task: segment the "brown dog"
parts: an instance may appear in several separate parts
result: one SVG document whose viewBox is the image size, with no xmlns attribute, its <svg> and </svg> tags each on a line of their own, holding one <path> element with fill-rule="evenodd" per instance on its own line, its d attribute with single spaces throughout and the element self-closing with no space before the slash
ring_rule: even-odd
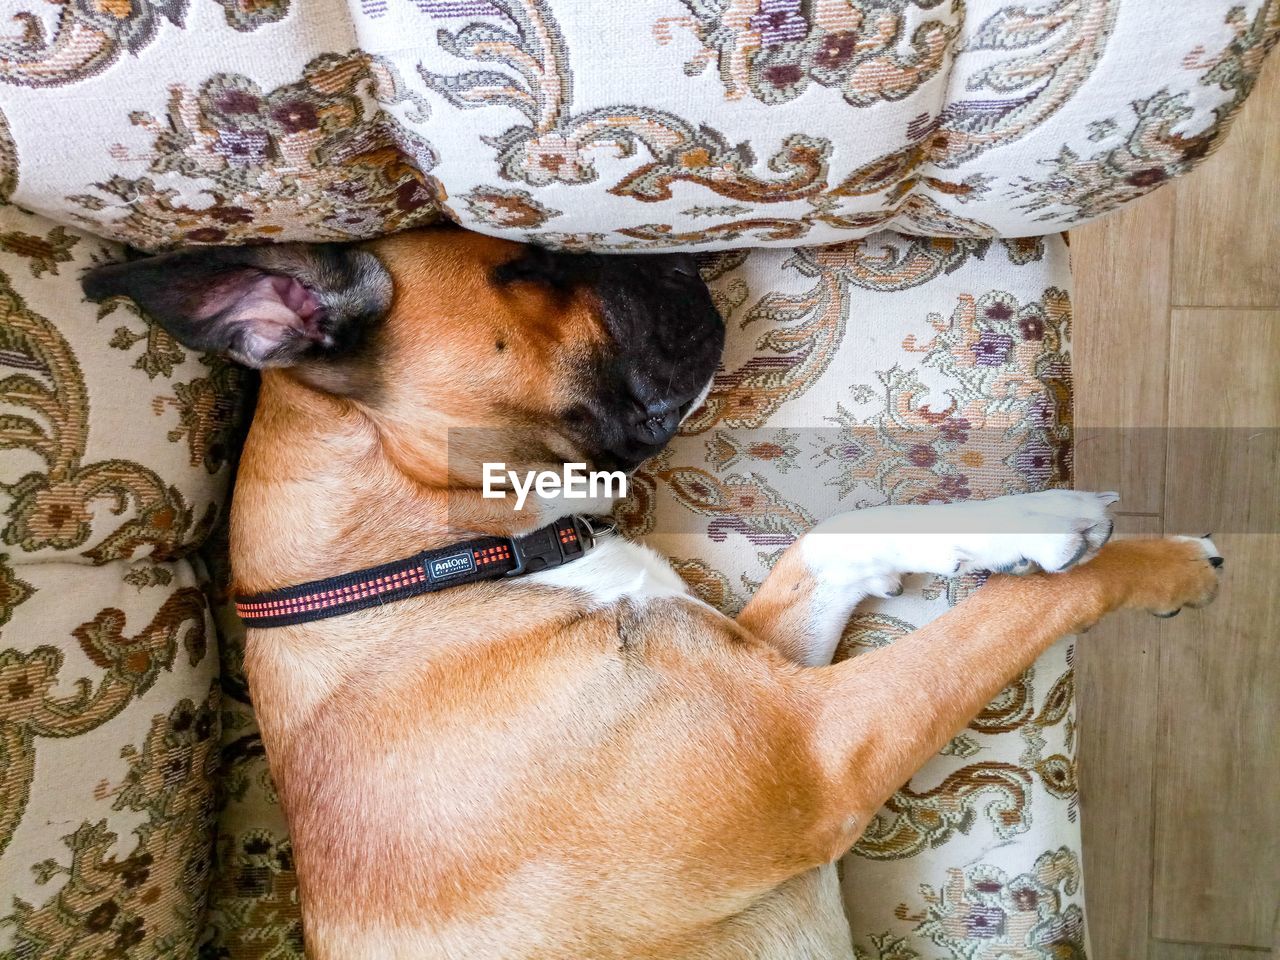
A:
<svg viewBox="0 0 1280 960">
<path fill-rule="evenodd" d="M 669 566 L 644 548 L 608 539 L 576 562 L 523 577 L 471 583 L 302 624 L 250 630 L 247 668 L 273 774 L 287 811 L 300 880 L 309 953 L 316 958 L 508 958 L 825 959 L 852 956 L 832 863 L 851 846 L 880 804 L 1045 647 L 1122 606 L 1167 613 L 1212 598 L 1221 561 L 1207 540 L 1174 539 L 1106 545 L 1108 496 L 1060 491 L 953 506 L 867 509 L 829 519 L 789 549 L 736 622 L 691 597 Z M 130 295 L 188 345 L 218 349 L 266 371 L 235 494 L 231 551 L 238 590 L 252 594 L 323 579 L 486 534 L 519 534 L 549 520 L 481 496 L 478 465 L 494 460 L 529 470 L 577 461 L 625 470 L 661 448 L 711 378 L 723 329 L 689 257 L 600 257 L 554 254 L 458 232 L 419 232 L 356 247 L 296 246 L 194 251 L 97 269 L 85 279 L 89 296 Z M 1055 573 L 992 577 L 973 597 L 891 647 L 826 666 L 846 620 L 862 596 L 893 593 L 903 572 L 1012 567 L 1026 560 Z"/>
</svg>

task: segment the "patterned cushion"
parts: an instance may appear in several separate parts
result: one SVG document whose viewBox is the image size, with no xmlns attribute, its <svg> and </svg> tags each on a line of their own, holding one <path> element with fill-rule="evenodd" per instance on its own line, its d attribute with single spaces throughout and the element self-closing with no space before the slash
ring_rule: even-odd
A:
<svg viewBox="0 0 1280 960">
<path fill-rule="evenodd" d="M 86 265 L 121 251 L 11 207 L 0 210 L 0 717 L 0 955 L 17 958 L 189 957 L 203 921 L 213 832 L 213 776 L 218 759 L 217 651 L 198 563 L 190 556 L 217 521 L 226 490 L 237 373 L 223 364 L 190 355 L 123 301 L 99 306 L 84 302 L 75 277 Z"/>
<path fill-rule="evenodd" d="M 604 249 L 833 243 L 890 227 L 914 234 L 963 237 L 1036 235 L 1096 216 L 1184 172 L 1210 153 L 1252 85 L 1265 51 L 1280 32 L 1280 0 L 967 0 L 643 0 L 602 6 L 582 0 L 346 0 L 309 14 L 300 0 L 67 0 L 16 0 L 18 36 L 0 43 L 0 186 L 29 208 L 144 248 L 248 239 L 350 239 L 425 223 L 440 211 L 477 230 Z"/>
</svg>

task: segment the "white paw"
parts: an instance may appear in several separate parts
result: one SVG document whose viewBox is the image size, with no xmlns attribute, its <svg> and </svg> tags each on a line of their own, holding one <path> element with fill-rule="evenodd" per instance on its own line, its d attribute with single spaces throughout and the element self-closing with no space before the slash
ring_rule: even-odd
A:
<svg viewBox="0 0 1280 960">
<path fill-rule="evenodd" d="M 1211 533 L 1201 537 L 1189 536 L 1174 536 L 1170 539 L 1198 543 L 1206 558 L 1210 560 L 1215 569 L 1221 566 L 1222 554 L 1211 539 Z"/>
<path fill-rule="evenodd" d="M 1114 494 L 1058 490 L 946 505 L 880 507 L 838 515 L 818 525 L 803 542 L 805 559 L 813 571 L 834 584 L 860 584 L 866 593 L 893 595 L 899 574 L 915 572 L 950 576 L 976 569 L 1021 573 L 1036 569 L 1058 572 L 1091 558 L 1110 536 L 1114 526 L 1106 511 L 1119 498 Z"/>
<path fill-rule="evenodd" d="M 984 532 L 963 538 L 957 545 L 962 555 L 960 570 L 985 569 L 997 572 L 1024 573 L 1037 569 L 1049 572 L 1060 572 L 1092 558 L 1111 536 L 1114 526 L 1107 509 L 1119 499 L 1117 494 L 1064 490 L 1052 490 L 969 503 L 970 520 L 986 528 Z"/>
</svg>

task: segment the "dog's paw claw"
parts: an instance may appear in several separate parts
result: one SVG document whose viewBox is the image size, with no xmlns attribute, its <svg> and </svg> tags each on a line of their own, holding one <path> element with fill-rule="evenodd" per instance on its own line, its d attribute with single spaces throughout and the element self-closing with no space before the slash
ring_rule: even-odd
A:
<svg viewBox="0 0 1280 960">
<path fill-rule="evenodd" d="M 892 598 L 900 596 L 904 593 L 904 587 L 900 576 L 892 574 L 887 574 L 871 579 L 865 586 L 868 595 L 883 598 Z"/>
</svg>

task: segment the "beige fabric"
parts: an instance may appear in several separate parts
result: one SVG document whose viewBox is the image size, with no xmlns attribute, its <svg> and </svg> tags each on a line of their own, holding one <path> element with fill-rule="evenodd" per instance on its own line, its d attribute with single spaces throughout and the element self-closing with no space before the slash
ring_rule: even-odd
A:
<svg viewBox="0 0 1280 960">
<path fill-rule="evenodd" d="M 0 638 L 0 955 L 25 958 L 189 957 L 203 921 L 210 863 L 218 737 L 217 648 L 199 571 L 186 557 L 216 519 L 228 478 L 226 433 L 232 398 L 224 391 L 238 375 L 180 349 L 123 302 L 99 308 L 84 301 L 75 278 L 84 265 L 120 251 L 7 206 L 0 212 Z"/>
<path fill-rule="evenodd" d="M 1250 89 L 1265 51 L 1280 27 L 1276 0 L 966 0 L 644 0 L 606 5 L 570 0 L 133 0 L 125 4 L 12 0 L 19 35 L 0 46 L 0 185 L 10 184 L 15 203 L 145 248 L 195 242 L 366 237 L 424 222 L 441 210 L 473 229 L 599 249 L 813 244 L 855 238 L 885 227 L 929 236 L 1036 235 L 1096 216 L 1189 170 L 1211 150 Z"/>
</svg>

